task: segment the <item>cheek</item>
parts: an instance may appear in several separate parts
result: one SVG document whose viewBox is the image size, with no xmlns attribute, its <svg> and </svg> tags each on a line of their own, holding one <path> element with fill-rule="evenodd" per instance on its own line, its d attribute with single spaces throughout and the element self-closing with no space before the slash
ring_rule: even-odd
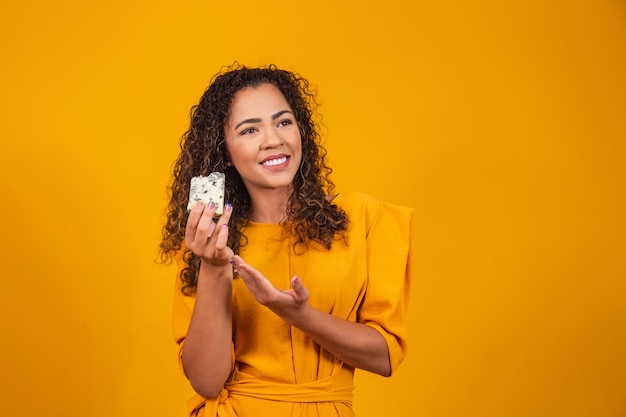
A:
<svg viewBox="0 0 626 417">
<path fill-rule="evenodd" d="M 291 142 L 292 149 L 293 148 L 302 152 L 303 146 L 303 145 L 300 133 L 298 132 L 299 133 L 295 134 Z"/>
<path fill-rule="evenodd" d="M 305 147 L 303 143 L 302 142 L 301 137 L 298 135 L 292 146 L 294 149 L 302 155 L 304 151 Z"/>
<path fill-rule="evenodd" d="M 230 161 L 236 160 L 242 151 L 240 150 L 241 146 L 237 146 L 237 145 L 233 140 L 227 139 L 225 143 L 226 154 Z"/>
<path fill-rule="evenodd" d="M 240 164 L 247 163 L 253 161 L 255 161 L 258 153 L 255 148 L 252 144 L 247 144 L 239 143 L 235 145 L 227 146 L 227 152 L 229 157 L 229 161 L 236 166 Z"/>
</svg>

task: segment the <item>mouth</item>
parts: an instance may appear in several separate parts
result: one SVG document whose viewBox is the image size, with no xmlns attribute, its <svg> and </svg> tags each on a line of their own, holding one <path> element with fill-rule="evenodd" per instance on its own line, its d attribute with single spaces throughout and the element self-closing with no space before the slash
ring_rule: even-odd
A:
<svg viewBox="0 0 626 417">
<path fill-rule="evenodd" d="M 288 160 L 288 156 L 282 155 L 284 156 L 276 157 L 271 157 L 261 162 L 261 165 L 265 166 L 270 167 L 278 165 L 283 164 Z"/>
</svg>

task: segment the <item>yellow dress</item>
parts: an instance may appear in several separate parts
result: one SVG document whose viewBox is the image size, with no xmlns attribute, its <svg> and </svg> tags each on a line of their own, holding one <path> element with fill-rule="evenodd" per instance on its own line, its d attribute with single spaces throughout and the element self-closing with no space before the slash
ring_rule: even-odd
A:
<svg viewBox="0 0 626 417">
<path fill-rule="evenodd" d="M 242 251 L 241 258 L 261 272 L 279 289 L 289 289 L 290 278 L 297 274 L 310 292 L 309 303 L 314 307 L 338 317 L 373 327 L 382 334 L 388 345 L 392 371 L 398 367 L 406 355 L 406 319 L 410 274 L 409 270 L 410 238 L 412 209 L 382 202 L 362 193 L 339 194 L 332 202 L 346 211 L 350 222 L 346 243 L 336 240 L 329 251 L 314 243 L 304 254 L 294 253 L 293 240 L 279 224 L 252 223 L 245 231 L 249 243 Z M 206 399 L 197 394 L 188 401 L 190 416 L 214 417 L 283 416 L 313 417 L 352 416 L 353 368 L 345 364 L 311 340 L 298 329 L 289 325 L 253 298 L 241 278 L 235 278 L 233 284 L 233 371 L 218 399 Z M 193 309 L 195 298 L 182 295 L 177 284 L 173 306 L 174 339 L 182 347 Z"/>
</svg>

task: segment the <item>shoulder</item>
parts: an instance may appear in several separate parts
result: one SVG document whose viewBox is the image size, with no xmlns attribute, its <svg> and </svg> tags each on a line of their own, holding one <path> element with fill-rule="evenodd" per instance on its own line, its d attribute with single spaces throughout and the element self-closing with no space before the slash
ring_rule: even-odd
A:
<svg viewBox="0 0 626 417">
<path fill-rule="evenodd" d="M 338 194 L 331 199 L 331 204 L 336 205 L 341 209 L 345 210 L 349 214 L 355 214 L 373 210 L 375 211 L 381 202 L 373 196 L 362 192 L 350 191 L 352 192 L 343 192 Z"/>
<path fill-rule="evenodd" d="M 373 222 L 380 215 L 387 215 L 393 213 L 397 215 L 411 217 L 413 209 L 381 200 L 373 196 L 362 192 L 352 191 L 350 192 L 340 193 L 333 199 L 331 203 L 336 205 L 345 211 L 352 222 L 357 221 L 364 221 L 369 224 Z"/>
</svg>

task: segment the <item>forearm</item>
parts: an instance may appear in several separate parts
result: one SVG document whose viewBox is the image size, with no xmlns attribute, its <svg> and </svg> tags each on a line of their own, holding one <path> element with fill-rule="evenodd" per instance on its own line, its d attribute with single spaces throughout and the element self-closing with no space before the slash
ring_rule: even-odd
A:
<svg viewBox="0 0 626 417">
<path fill-rule="evenodd" d="M 351 366 L 369 371 L 384 376 L 389 376 L 391 372 L 388 349 L 385 339 L 377 330 L 369 326 L 339 318 L 314 308 L 307 304 L 302 309 L 299 314 L 285 319 L 310 337 L 321 346 Z"/>
<path fill-rule="evenodd" d="M 231 305 L 232 289 L 232 269 L 229 264 L 223 267 L 210 266 L 203 263 L 200 268 L 194 309 L 182 351 L 182 360 L 185 371 L 195 391 L 208 398 L 216 397 L 221 390 L 231 371 L 232 317 Z"/>
</svg>

